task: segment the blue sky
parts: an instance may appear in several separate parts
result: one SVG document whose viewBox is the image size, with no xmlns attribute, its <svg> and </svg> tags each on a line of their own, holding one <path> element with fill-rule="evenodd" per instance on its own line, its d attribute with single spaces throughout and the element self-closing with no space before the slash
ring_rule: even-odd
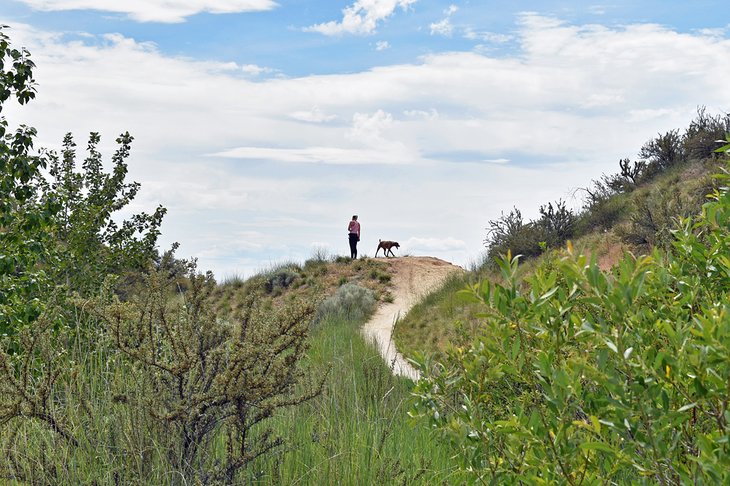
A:
<svg viewBox="0 0 730 486">
<path fill-rule="evenodd" d="M 202 268 L 214 270 L 217 276 L 250 274 L 282 261 L 302 261 L 321 248 L 335 255 L 348 253 L 345 229 L 351 214 L 358 213 L 363 226 L 362 253 L 373 255 L 378 238 L 400 240 L 403 253 L 437 256 L 461 265 L 480 258 L 487 222 L 515 205 L 532 217 L 540 205 L 561 198 L 579 208 L 573 191 L 605 172 L 616 171 L 618 158 L 634 157 L 644 142 L 659 132 L 686 126 L 699 105 L 714 113 L 730 112 L 730 30 L 724 1 L 494 1 L 360 0 L 322 2 L 255 0 L 0 0 L 0 22 L 11 26 L 11 39 L 29 48 L 38 67 L 39 97 L 33 104 L 5 112 L 11 124 L 28 123 L 39 129 L 39 146 L 58 147 L 65 132 L 72 131 L 81 147 L 89 131 L 101 131 L 105 153 L 112 154 L 114 137 L 127 129 L 136 138 L 129 163 L 132 177 L 143 185 L 133 210 L 151 210 L 158 202 L 169 208 L 161 243 L 181 242 L 180 256 L 198 256 Z"/>
</svg>

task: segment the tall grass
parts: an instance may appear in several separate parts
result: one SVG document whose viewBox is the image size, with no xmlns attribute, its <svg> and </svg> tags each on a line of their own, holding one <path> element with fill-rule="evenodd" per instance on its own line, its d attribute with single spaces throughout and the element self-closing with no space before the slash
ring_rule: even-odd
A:
<svg viewBox="0 0 730 486">
<path fill-rule="evenodd" d="M 373 346 L 365 341 L 359 331 L 360 320 L 348 320 L 341 315 L 331 315 L 321 321 L 314 331 L 308 359 L 313 366 L 330 366 L 326 388 L 321 396 L 295 409 L 288 410 L 276 419 L 277 432 L 287 436 L 288 447 L 275 455 L 262 458 L 249 471 L 248 480 L 261 484 L 333 484 L 352 485 L 375 484 L 433 484 L 457 482 L 450 457 L 453 452 L 448 445 L 436 439 L 426 427 L 408 416 L 412 403 L 412 381 L 395 377 Z"/>
<path fill-rule="evenodd" d="M 122 402 L 140 398 L 130 395 L 140 388 L 134 381 L 138 378 L 119 356 L 104 345 L 105 336 L 101 333 L 84 333 L 81 321 L 69 337 L 68 366 L 59 379 L 53 400 L 78 444 L 74 445 L 51 433 L 47 426 L 37 421 L 17 420 L 4 429 L 0 441 L 0 481 L 16 479 L 12 484 L 175 484 L 175 472 L 168 469 L 167 451 L 171 449 L 164 436 L 151 430 L 156 425 L 137 408 L 122 406 Z M 176 439 L 168 436 L 169 442 Z"/>
<path fill-rule="evenodd" d="M 312 401 L 279 411 L 268 424 L 284 441 L 284 446 L 258 459 L 239 475 L 239 481 L 258 484 L 425 484 L 458 483 L 450 458 L 454 452 L 448 445 L 435 438 L 423 423 L 410 418 L 412 381 L 394 377 L 373 346 L 366 342 L 358 330 L 367 313 L 327 313 L 311 332 L 311 346 L 305 359 L 307 366 L 329 370 L 324 393 Z M 176 462 L 170 455 L 180 437 L 164 433 L 164 427 L 139 407 L 125 405 L 143 400 L 142 377 L 116 352 L 98 323 L 78 321 L 68 332 L 68 366 L 60 378 L 53 399 L 78 445 L 71 445 L 37 421 L 17 420 L 0 435 L 0 484 L 138 484 L 153 485 L 184 484 L 184 477 L 170 465 Z M 225 436 L 214 439 L 214 456 L 221 457 L 227 452 Z"/>
</svg>

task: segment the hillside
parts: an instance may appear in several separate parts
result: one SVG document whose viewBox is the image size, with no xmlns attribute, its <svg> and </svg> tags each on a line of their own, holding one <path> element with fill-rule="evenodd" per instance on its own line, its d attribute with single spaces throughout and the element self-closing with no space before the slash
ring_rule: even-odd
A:
<svg viewBox="0 0 730 486">
<path fill-rule="evenodd" d="M 570 241 L 575 251 L 595 259 L 602 270 L 610 271 L 626 252 L 636 255 L 649 254 L 654 247 L 665 248 L 671 244 L 672 232 L 678 217 L 687 217 L 698 213 L 715 184 L 711 174 L 718 172 L 721 162 L 714 157 L 676 165 L 630 191 L 614 194 L 576 218 L 575 225 L 579 230 Z M 392 336 L 396 345 L 407 357 L 442 352 L 450 345 L 459 345 L 469 342 L 480 333 L 480 308 L 457 297 L 456 292 L 483 279 L 501 280 L 491 254 L 479 269 L 452 278 L 447 285 L 417 304 L 399 323 Z M 528 258 L 523 254 L 517 276 L 522 279 L 530 275 L 534 269 L 545 262 L 559 257 L 565 248 L 564 244 Z M 519 249 L 514 249 L 512 255 L 520 254 Z"/>
</svg>

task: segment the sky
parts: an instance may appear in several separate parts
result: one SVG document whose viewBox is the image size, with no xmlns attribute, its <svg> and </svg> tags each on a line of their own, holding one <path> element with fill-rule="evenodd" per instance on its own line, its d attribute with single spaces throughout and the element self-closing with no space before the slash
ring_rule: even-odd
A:
<svg viewBox="0 0 730 486">
<path fill-rule="evenodd" d="M 711 114 L 730 113 L 730 26 L 726 0 L 616 0 L 596 3 L 574 0 L 513 1 L 353 0 L 124 0 L 0 0 L 0 20 L 14 44 L 28 47 L 37 66 L 38 98 L 27 106 L 7 105 L 3 113 L 13 127 L 24 123 L 38 129 L 36 147 L 59 148 L 65 132 L 72 132 L 81 150 L 92 131 L 101 133 L 104 158 L 110 162 L 118 135 L 127 131 L 134 135 L 128 177 L 141 183 L 141 192 L 121 216 L 168 207 L 159 242 L 162 250 L 179 241 L 178 257 L 197 257 L 200 270 L 212 270 L 219 279 L 248 276 L 286 262 L 301 263 L 314 255 L 349 255 L 346 226 L 354 213 L 363 225 L 359 254 L 373 257 L 379 239 L 400 241 L 399 255 L 430 255 L 467 267 L 483 258 L 487 223 L 517 206 L 528 219 L 536 217 L 540 205 L 563 199 L 571 208 L 581 208 L 581 189 L 604 173 L 616 173 L 621 157 L 635 159 L 642 145 L 660 132 L 686 127 L 701 105 Z"/>
</svg>

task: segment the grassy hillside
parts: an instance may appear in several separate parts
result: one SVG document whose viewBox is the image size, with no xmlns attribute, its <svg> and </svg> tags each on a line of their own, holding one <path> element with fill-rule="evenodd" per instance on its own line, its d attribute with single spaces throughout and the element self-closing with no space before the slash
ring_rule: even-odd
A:
<svg viewBox="0 0 730 486">
<path fill-rule="evenodd" d="M 254 291 L 267 295 L 274 307 L 291 300 L 315 300 L 322 303 L 312 328 L 306 366 L 326 374 L 322 395 L 300 406 L 283 411 L 273 418 L 271 426 L 274 433 L 286 438 L 285 446 L 257 461 L 246 471 L 246 481 L 259 484 L 431 484 L 458 481 L 457 469 L 451 458 L 455 452 L 448 444 L 437 441 L 426 425 L 407 416 L 415 403 L 411 394 L 412 382 L 394 376 L 375 348 L 365 341 L 359 329 L 374 307 L 365 302 L 370 295 L 374 301 L 389 300 L 389 261 L 364 258 L 353 262 L 348 259 L 313 258 L 302 265 L 292 264 L 282 265 L 245 281 L 228 282 L 220 286 L 214 295 L 220 305 L 227 305 L 235 315 L 237 297 Z M 270 282 L 288 282 L 278 288 Z"/>
<path fill-rule="evenodd" d="M 655 247 L 665 248 L 671 244 L 673 229 L 679 216 L 687 217 L 698 213 L 713 187 L 712 174 L 717 172 L 721 164 L 716 156 L 705 159 L 690 161 L 672 166 L 630 191 L 612 195 L 600 204 L 590 207 L 576 217 L 575 225 L 577 229 L 571 242 L 576 251 L 595 258 L 602 269 L 608 270 L 626 253 L 645 254 Z M 457 291 L 482 279 L 501 280 L 494 261 L 490 260 L 479 268 L 453 278 L 441 289 L 418 304 L 398 323 L 394 332 L 394 340 L 403 353 L 408 356 L 441 352 L 449 346 L 471 341 L 479 332 L 479 308 L 472 303 L 465 302 L 456 295 Z M 521 278 L 532 273 L 533 269 L 554 256 L 561 248 L 548 249 L 539 255 L 523 259 L 518 273 Z"/>
</svg>

